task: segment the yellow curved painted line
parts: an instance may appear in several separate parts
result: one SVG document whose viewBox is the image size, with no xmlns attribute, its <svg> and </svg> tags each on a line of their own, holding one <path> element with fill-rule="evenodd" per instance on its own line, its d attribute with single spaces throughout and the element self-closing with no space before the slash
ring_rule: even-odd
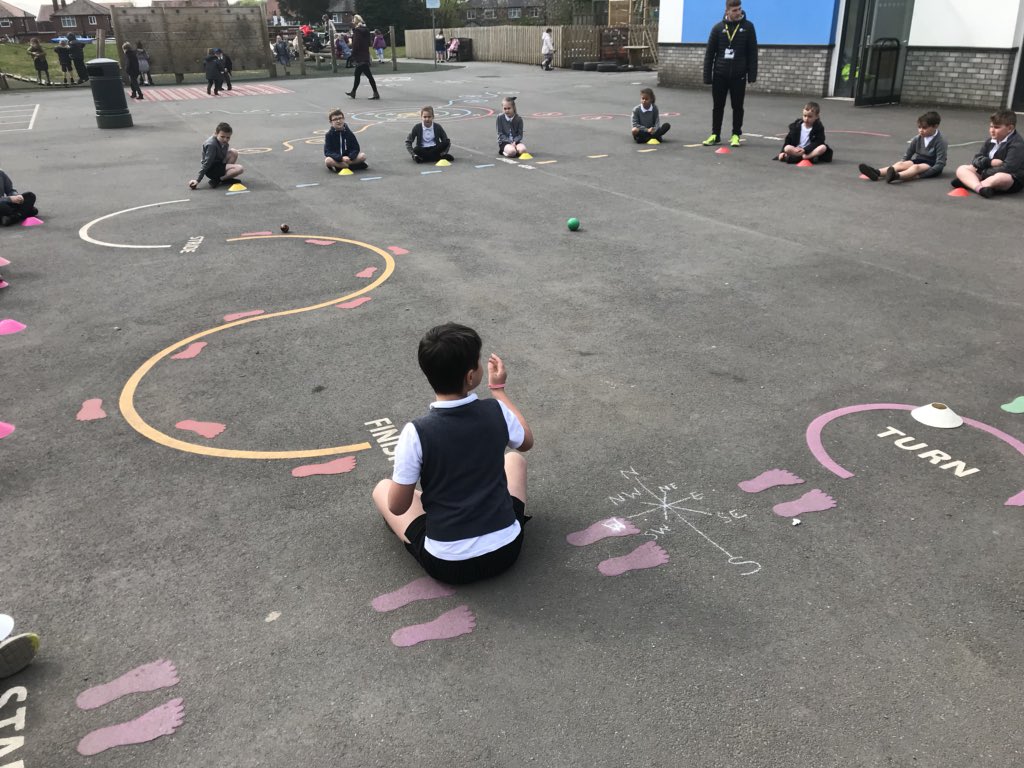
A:
<svg viewBox="0 0 1024 768">
<path fill-rule="evenodd" d="M 281 451 L 261 451 L 218 448 L 177 439 L 151 426 L 139 414 L 134 405 L 135 394 L 141 381 L 156 364 L 177 350 L 214 333 L 246 324 L 327 308 L 370 292 L 388 279 L 395 269 L 394 256 L 381 248 L 350 239 L 317 235 L 281 234 L 231 238 L 226 242 L 234 242 L 267 239 L 303 239 L 312 238 L 350 244 L 367 249 L 377 254 L 384 260 L 385 269 L 375 280 L 357 291 L 310 306 L 240 319 L 195 334 L 175 343 L 159 352 L 143 363 L 124 384 L 119 400 L 119 407 L 124 418 L 137 432 L 158 444 L 185 452 L 214 457 L 252 459 L 290 459 L 322 457 L 370 449 L 371 445 L 367 442 L 325 448 Z"/>
</svg>

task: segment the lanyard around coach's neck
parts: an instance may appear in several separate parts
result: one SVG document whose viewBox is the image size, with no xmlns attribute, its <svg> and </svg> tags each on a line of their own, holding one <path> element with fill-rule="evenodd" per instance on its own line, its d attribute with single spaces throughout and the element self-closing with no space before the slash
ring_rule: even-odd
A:
<svg viewBox="0 0 1024 768">
<path fill-rule="evenodd" d="M 731 34 L 729 33 L 728 22 L 725 25 L 724 31 L 727 37 L 729 44 L 731 45 L 734 39 L 740 28 L 742 22 L 737 22 Z"/>
</svg>

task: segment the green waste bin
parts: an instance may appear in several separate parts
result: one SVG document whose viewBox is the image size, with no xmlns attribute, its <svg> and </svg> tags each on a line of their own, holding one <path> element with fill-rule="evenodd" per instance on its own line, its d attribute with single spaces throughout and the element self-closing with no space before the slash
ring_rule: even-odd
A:
<svg viewBox="0 0 1024 768">
<path fill-rule="evenodd" d="M 133 126 L 132 116 L 128 109 L 118 61 L 104 58 L 96 58 L 85 63 L 95 104 L 97 124 L 99 128 L 116 128 Z"/>
</svg>

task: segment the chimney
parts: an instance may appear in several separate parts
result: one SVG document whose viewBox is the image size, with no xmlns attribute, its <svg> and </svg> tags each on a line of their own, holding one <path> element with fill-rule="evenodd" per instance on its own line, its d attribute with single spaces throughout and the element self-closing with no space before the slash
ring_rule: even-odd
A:
<svg viewBox="0 0 1024 768">
<path fill-rule="evenodd" d="M 52 0 L 53 12 L 56 13 L 59 9 L 58 0 Z"/>
<path fill-rule="evenodd" d="M 61 0 L 61 10 L 66 9 L 67 5 L 66 4 L 66 0 Z"/>
</svg>

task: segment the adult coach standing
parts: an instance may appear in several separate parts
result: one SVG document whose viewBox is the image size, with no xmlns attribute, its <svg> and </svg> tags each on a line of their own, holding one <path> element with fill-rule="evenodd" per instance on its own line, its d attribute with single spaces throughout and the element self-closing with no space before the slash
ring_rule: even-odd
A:
<svg viewBox="0 0 1024 768">
<path fill-rule="evenodd" d="M 708 146 L 720 143 L 726 96 L 729 96 L 733 119 L 732 135 L 729 143 L 731 147 L 739 147 L 744 113 L 744 103 L 746 84 L 756 82 L 758 63 L 758 47 L 754 26 L 747 18 L 741 7 L 741 0 L 726 0 L 724 20 L 713 27 L 710 34 L 705 55 L 703 79 L 705 84 L 711 85 L 713 100 L 712 133 L 702 144 Z"/>
<path fill-rule="evenodd" d="M 355 64 L 354 81 L 352 90 L 346 94 L 352 98 L 356 98 L 356 92 L 359 86 L 361 75 L 365 74 L 374 94 L 369 98 L 372 100 L 380 98 L 370 67 L 370 51 L 371 39 L 370 32 L 360 15 L 354 15 L 353 20 L 354 28 L 352 32 L 352 60 Z"/>
</svg>

